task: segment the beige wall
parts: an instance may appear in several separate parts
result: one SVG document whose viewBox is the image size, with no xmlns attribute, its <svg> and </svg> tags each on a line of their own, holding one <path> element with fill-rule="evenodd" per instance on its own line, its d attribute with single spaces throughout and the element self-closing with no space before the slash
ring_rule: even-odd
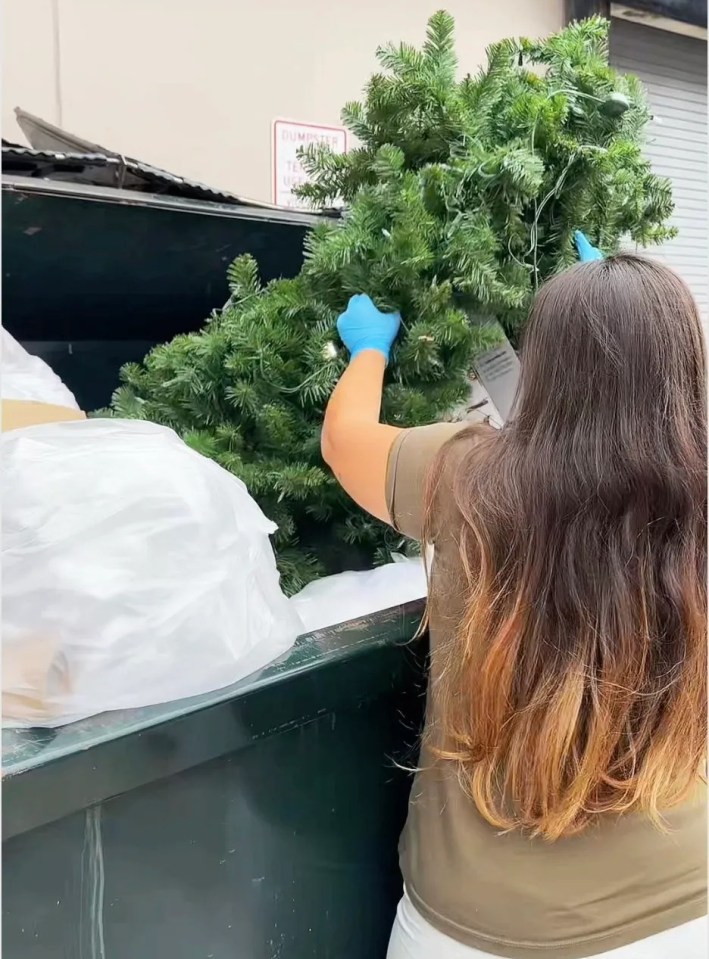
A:
<svg viewBox="0 0 709 959">
<path fill-rule="evenodd" d="M 465 72 L 476 69 L 489 42 L 511 34 L 538 36 L 561 28 L 563 0 L 345 0 L 152 0 L 2 0 L 2 134 L 13 141 L 25 142 L 12 113 L 17 105 L 75 134 L 191 178 L 259 200 L 271 200 L 271 124 L 275 117 L 337 125 L 341 104 L 356 97 L 375 66 L 374 49 L 387 40 L 421 42 L 427 17 L 442 4 L 456 17 L 459 56 Z"/>
</svg>

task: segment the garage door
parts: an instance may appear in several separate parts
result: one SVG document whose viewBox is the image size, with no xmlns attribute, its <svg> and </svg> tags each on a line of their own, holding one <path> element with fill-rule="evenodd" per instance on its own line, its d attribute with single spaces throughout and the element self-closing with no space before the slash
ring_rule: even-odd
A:
<svg viewBox="0 0 709 959">
<path fill-rule="evenodd" d="M 707 224 L 707 45 L 704 41 L 614 19 L 611 31 L 611 62 L 618 70 L 635 74 L 643 81 L 655 119 L 648 128 L 649 141 L 646 150 L 655 172 L 672 179 L 675 210 L 673 221 L 679 232 L 677 238 L 658 249 L 657 255 L 680 274 L 691 287 L 706 321 L 709 316 L 709 293 L 707 279 L 709 252 Z"/>
</svg>

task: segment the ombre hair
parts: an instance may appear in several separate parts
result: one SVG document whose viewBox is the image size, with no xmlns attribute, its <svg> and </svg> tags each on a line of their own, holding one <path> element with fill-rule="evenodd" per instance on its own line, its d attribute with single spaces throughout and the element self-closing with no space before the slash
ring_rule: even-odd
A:
<svg viewBox="0 0 709 959">
<path fill-rule="evenodd" d="M 707 501 L 705 356 L 698 309 L 685 283 L 659 262 L 625 254 L 578 266 L 545 284 L 532 307 L 523 344 L 520 385 L 512 416 L 500 433 L 483 433 L 474 445 L 467 431 L 445 448 L 429 484 L 429 531 L 434 523 L 439 495 L 452 496 L 462 527 L 459 539 L 464 579 L 464 612 L 452 642 L 438 652 L 439 667 L 432 691 L 436 720 L 431 733 L 435 755 L 455 765 L 462 784 L 485 819 L 500 830 L 521 829 L 550 840 L 582 831 L 600 815 L 638 811 L 662 826 L 663 812 L 687 799 L 702 775 L 707 739 Z M 436 603 L 435 572 L 430 603 Z"/>
</svg>

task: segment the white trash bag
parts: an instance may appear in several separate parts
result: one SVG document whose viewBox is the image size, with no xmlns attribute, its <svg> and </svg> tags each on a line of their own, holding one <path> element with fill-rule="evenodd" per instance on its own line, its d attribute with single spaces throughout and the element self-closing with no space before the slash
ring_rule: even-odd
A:
<svg viewBox="0 0 709 959">
<path fill-rule="evenodd" d="M 78 404 L 74 396 L 59 377 L 42 359 L 27 352 L 12 336 L 8 331 L 2 328 L 0 344 L 1 348 L 0 362 L 1 366 L 0 387 L 0 398 L 7 400 L 15 400 L 35 402 L 79 410 Z"/>
<path fill-rule="evenodd" d="M 422 559 L 402 557 L 394 562 L 371 570 L 345 572 L 313 581 L 290 600 L 307 632 L 330 627 L 425 597 L 427 592 L 426 573 Z"/>
<path fill-rule="evenodd" d="M 5 434 L 2 439 L 2 585 L 3 723 L 12 726 L 58 726 L 109 710 L 148 706 L 220 689 L 261 668 L 290 648 L 303 628 L 294 609 L 281 590 L 269 536 L 275 529 L 237 478 L 187 447 L 172 431 L 146 422 L 97 419 L 41 425 Z"/>
</svg>

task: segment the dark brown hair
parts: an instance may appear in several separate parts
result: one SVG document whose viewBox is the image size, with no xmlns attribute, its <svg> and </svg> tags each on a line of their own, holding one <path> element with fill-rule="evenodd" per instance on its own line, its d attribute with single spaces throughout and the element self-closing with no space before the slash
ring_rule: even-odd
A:
<svg viewBox="0 0 709 959">
<path fill-rule="evenodd" d="M 453 643 L 442 651 L 442 670 L 435 686 L 437 755 L 456 764 L 462 782 L 486 820 L 500 829 L 521 828 L 551 840 L 582 830 L 599 814 L 640 810 L 660 825 L 663 811 L 683 801 L 697 784 L 706 749 L 707 516 L 705 359 L 699 312 L 685 283 L 661 263 L 630 254 L 578 266 L 546 283 L 535 300 L 524 338 L 518 399 L 510 421 L 498 434 L 467 445 L 461 457 L 448 447 L 433 475 L 429 498 L 432 516 L 447 462 L 458 462 L 449 479 L 462 520 L 461 557 L 466 583 L 465 612 Z"/>
</svg>

